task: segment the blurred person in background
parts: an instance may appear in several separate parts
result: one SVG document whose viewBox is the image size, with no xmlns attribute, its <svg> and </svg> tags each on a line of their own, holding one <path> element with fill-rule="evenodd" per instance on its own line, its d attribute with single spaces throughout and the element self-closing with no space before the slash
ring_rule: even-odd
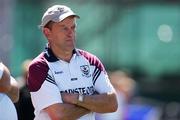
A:
<svg viewBox="0 0 180 120">
<path fill-rule="evenodd" d="M 117 70 L 119 71 L 111 72 L 110 74 L 110 78 L 111 82 L 115 88 L 117 92 L 119 107 L 117 111 L 111 114 L 111 113 L 104 116 L 103 116 L 101 120 L 109 120 L 106 118 L 111 118 L 114 120 L 160 120 L 161 111 L 160 111 L 159 107 L 155 105 L 154 101 L 153 101 L 150 99 L 146 98 L 146 99 L 141 96 L 138 95 L 138 84 L 131 76 L 128 72 Z"/>
<path fill-rule="evenodd" d="M 110 80 L 116 91 L 118 102 L 118 108 L 116 112 L 111 113 L 99 114 L 101 113 L 96 113 L 96 120 L 126 120 L 127 115 L 128 115 L 127 111 L 128 103 L 131 99 L 131 98 L 134 94 L 136 86 L 136 82 L 128 75 L 128 73 L 118 70 L 119 71 L 110 72 L 109 74 Z"/>
<path fill-rule="evenodd" d="M 16 109 L 13 103 L 17 102 L 19 98 L 19 89 L 16 81 L 10 74 L 10 72 L 8 68 L 0 61 L 0 120 L 18 120 L 17 115 Z"/>
<path fill-rule="evenodd" d="M 30 62 L 32 61 L 31 59 L 28 59 L 24 60 L 21 66 L 22 74 L 22 75 L 16 78 L 16 79 L 18 83 L 18 85 L 20 89 L 20 93 L 19 100 L 15 105 L 17 110 L 18 116 L 18 120 L 33 120 L 34 118 L 34 108 L 32 104 L 29 90 L 27 88 L 27 84 L 26 86 L 28 71 Z"/>
<path fill-rule="evenodd" d="M 48 44 L 44 52 L 43 52 L 31 62 L 29 69 L 28 82 L 28 87 L 30 91 L 32 102 L 35 108 L 35 120 L 95 120 L 95 112 L 105 113 L 112 112 L 116 111 L 117 107 L 117 101 L 115 91 L 109 80 L 108 76 L 101 61 L 95 56 L 85 51 L 75 48 L 76 19 L 76 18 L 80 18 L 68 7 L 63 5 L 54 5 L 47 10 L 42 17 L 42 21 L 40 26 L 44 34 L 48 41 Z"/>
<path fill-rule="evenodd" d="M 161 114 L 158 108 L 147 102 L 147 100 L 146 100 L 141 97 L 137 97 L 137 92 L 138 86 L 136 81 L 126 72 L 118 70 L 119 71 L 110 72 L 109 74 L 110 80 L 116 91 L 117 96 L 118 100 L 118 107 L 117 111 L 112 113 L 108 113 L 102 114 L 96 113 L 96 120 L 160 120 L 160 116 Z M 148 100 L 150 101 L 149 98 Z"/>
</svg>

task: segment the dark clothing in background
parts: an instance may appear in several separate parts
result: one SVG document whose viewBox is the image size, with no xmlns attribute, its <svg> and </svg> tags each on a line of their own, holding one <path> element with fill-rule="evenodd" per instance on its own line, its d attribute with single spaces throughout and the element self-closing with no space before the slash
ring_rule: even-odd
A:
<svg viewBox="0 0 180 120">
<path fill-rule="evenodd" d="M 34 118 L 34 109 L 31 101 L 30 94 L 27 88 L 27 86 L 25 86 L 21 88 L 20 91 L 20 97 L 18 102 L 16 103 L 15 104 L 17 111 L 18 116 L 18 120 L 33 120 Z"/>
</svg>

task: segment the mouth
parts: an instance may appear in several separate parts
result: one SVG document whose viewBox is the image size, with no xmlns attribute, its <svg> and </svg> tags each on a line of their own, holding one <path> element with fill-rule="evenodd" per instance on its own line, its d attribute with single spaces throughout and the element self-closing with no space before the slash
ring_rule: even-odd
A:
<svg viewBox="0 0 180 120">
<path fill-rule="evenodd" d="M 68 39 L 66 39 L 66 43 L 70 45 L 73 45 L 74 47 L 75 42 L 74 44 L 74 39 L 70 38 Z"/>
<path fill-rule="evenodd" d="M 66 41 L 72 41 L 73 43 L 74 39 L 72 38 L 67 38 Z"/>
</svg>

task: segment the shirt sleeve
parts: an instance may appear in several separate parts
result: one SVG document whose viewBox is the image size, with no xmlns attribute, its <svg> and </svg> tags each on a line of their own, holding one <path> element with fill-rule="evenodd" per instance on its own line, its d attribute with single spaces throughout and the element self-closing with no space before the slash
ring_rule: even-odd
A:
<svg viewBox="0 0 180 120">
<path fill-rule="evenodd" d="M 104 93 L 111 92 L 115 92 L 115 90 L 110 82 L 109 77 L 108 79 L 108 75 L 103 72 L 101 72 L 101 73 L 97 79 L 95 84 L 95 88 L 98 93 Z"/>
<path fill-rule="evenodd" d="M 95 85 L 96 92 L 101 93 L 105 93 L 115 91 L 111 83 L 110 82 L 110 81 L 104 66 L 100 60 L 95 56 L 91 56 L 90 58 L 92 59 L 89 60 L 93 70 L 92 77 L 93 77 L 92 80 L 94 87 Z"/>
<path fill-rule="evenodd" d="M 43 61 L 33 61 L 29 67 L 28 78 L 28 80 L 27 85 L 30 92 L 33 105 L 36 111 L 40 111 L 49 106 L 58 103 L 62 103 L 62 101 L 60 93 L 58 88 L 56 84 L 53 76 L 50 70 L 49 69 L 48 65 Z"/>
<path fill-rule="evenodd" d="M 34 92 L 30 92 L 31 96 L 32 102 L 35 108 L 40 111 L 49 106 L 57 103 L 62 103 L 62 101 L 60 93 L 58 88 L 55 83 L 54 85 L 53 83 L 46 80 L 45 80 L 41 86 L 41 87 L 38 91 Z M 50 71 L 49 72 L 50 74 Z"/>
</svg>

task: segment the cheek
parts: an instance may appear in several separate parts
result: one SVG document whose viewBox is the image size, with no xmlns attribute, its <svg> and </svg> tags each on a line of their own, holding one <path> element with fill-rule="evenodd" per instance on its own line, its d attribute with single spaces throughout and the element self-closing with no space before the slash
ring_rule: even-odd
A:
<svg viewBox="0 0 180 120">
<path fill-rule="evenodd" d="M 53 39 L 58 39 L 62 37 L 63 37 L 61 33 L 59 32 L 54 32 L 52 35 Z"/>
<path fill-rule="evenodd" d="M 58 34 L 54 37 L 56 37 L 56 39 L 61 40 L 65 39 L 65 35 L 63 34 Z"/>
</svg>

